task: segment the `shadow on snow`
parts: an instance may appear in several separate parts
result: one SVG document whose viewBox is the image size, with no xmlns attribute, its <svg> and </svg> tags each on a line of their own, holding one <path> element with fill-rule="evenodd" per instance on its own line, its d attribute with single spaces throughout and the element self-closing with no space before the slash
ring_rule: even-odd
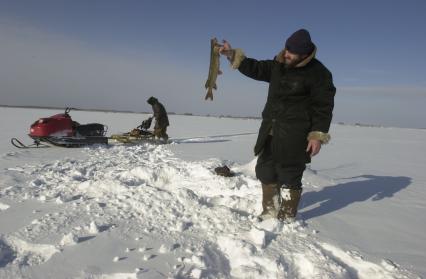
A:
<svg viewBox="0 0 426 279">
<path fill-rule="evenodd" d="M 219 142 L 223 142 L 232 141 L 228 139 L 223 139 L 226 138 L 233 137 L 251 135 L 256 134 L 258 133 L 252 132 L 249 133 L 239 133 L 235 134 L 217 135 L 213 136 L 195 137 L 190 138 L 174 139 L 170 140 L 174 143 L 182 144 L 183 143 L 208 143 Z"/>
<path fill-rule="evenodd" d="M 0 268 L 1 268 L 5 267 L 8 263 L 13 262 L 13 261 L 16 257 L 16 252 L 0 238 Z"/>
<path fill-rule="evenodd" d="M 353 181 L 332 186 L 326 187 L 319 191 L 314 191 L 303 194 L 301 202 L 301 214 L 304 220 L 306 220 L 333 212 L 343 208 L 353 203 L 365 201 L 369 199 L 376 201 L 391 197 L 396 193 L 407 187 L 411 182 L 411 178 L 402 176 L 393 177 L 389 176 L 363 175 L 351 178 L 360 178 L 365 180 L 359 181 Z M 319 206 L 302 212 L 302 208 L 307 208 L 319 202 Z"/>
</svg>

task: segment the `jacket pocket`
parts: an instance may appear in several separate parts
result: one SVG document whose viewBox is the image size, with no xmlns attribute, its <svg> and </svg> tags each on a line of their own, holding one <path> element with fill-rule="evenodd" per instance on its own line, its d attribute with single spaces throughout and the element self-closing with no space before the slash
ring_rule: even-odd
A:
<svg viewBox="0 0 426 279">
<path fill-rule="evenodd" d="M 262 150 L 264 146 L 270 131 L 272 127 L 272 122 L 265 120 L 263 120 L 261 125 L 259 129 L 259 132 L 257 140 L 254 149 L 254 153 L 256 157 Z"/>
<path fill-rule="evenodd" d="M 288 121 L 286 122 L 277 124 L 275 128 L 274 133 L 272 145 L 272 152 L 275 157 L 274 159 L 278 162 L 288 164 L 296 164 L 305 163 L 309 162 L 309 157 L 306 152 L 307 144 L 307 135 L 309 131 L 310 124 L 306 121 L 298 121 L 292 122 Z"/>
</svg>

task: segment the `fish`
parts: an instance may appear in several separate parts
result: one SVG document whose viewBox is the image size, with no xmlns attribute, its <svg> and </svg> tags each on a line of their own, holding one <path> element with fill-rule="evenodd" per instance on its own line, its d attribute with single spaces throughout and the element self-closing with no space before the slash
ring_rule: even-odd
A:
<svg viewBox="0 0 426 279">
<path fill-rule="evenodd" d="M 222 74 L 221 70 L 220 69 L 220 55 L 219 51 L 221 46 L 216 38 L 214 38 L 210 40 L 211 44 L 210 59 L 209 71 L 207 80 L 205 84 L 205 88 L 207 89 L 207 93 L 205 97 L 205 100 L 209 100 L 207 99 L 213 100 L 213 89 L 217 90 L 216 80 L 217 80 L 218 75 Z"/>
</svg>

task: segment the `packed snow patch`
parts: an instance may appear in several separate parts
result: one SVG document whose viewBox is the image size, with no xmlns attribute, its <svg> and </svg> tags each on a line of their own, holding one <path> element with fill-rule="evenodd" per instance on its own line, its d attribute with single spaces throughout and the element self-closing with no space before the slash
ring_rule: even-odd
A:
<svg viewBox="0 0 426 279">
<path fill-rule="evenodd" d="M 37 244 L 29 243 L 23 240 L 13 236 L 9 236 L 6 241 L 10 247 L 14 250 L 17 255 L 15 261 L 16 261 L 23 265 L 38 265 L 43 263 L 47 261 L 55 254 L 61 252 L 54 245 L 42 244 Z"/>
<path fill-rule="evenodd" d="M 60 242 L 60 245 L 63 246 L 67 246 L 76 245 L 78 242 L 78 237 L 72 232 L 65 235 L 64 236 Z"/>
<path fill-rule="evenodd" d="M 10 206 L 6 204 L 0 202 L 0 211 L 8 209 Z"/>
<path fill-rule="evenodd" d="M 356 270 L 356 273 L 351 274 L 352 276 L 356 276 L 361 279 L 378 278 L 378 279 L 395 278 L 402 278 L 394 271 L 398 271 L 398 267 L 390 261 L 383 260 L 381 264 L 376 264 L 365 260 L 358 252 L 354 251 L 344 251 L 337 247 L 326 243 L 321 243 L 321 246 L 328 251 L 332 253 L 330 254 L 335 257 L 336 261 L 338 261 Z"/>
</svg>

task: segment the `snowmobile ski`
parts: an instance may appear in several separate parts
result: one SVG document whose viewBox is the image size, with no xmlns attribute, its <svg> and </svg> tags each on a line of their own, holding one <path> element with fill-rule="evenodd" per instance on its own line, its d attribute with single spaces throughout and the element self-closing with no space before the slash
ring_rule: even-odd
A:
<svg viewBox="0 0 426 279">
<path fill-rule="evenodd" d="M 90 137 L 84 137 L 80 138 L 76 137 L 49 137 L 43 138 L 43 141 L 49 144 L 50 145 L 60 147 L 66 147 L 68 148 L 79 147 L 96 144 L 108 144 L 108 138 L 103 136 L 92 136 Z"/>
<path fill-rule="evenodd" d="M 45 148 L 49 147 L 48 145 L 44 144 L 39 141 L 35 141 L 33 144 L 27 145 L 23 144 L 21 141 L 16 138 L 12 138 L 11 140 L 11 144 L 18 148 L 24 149 L 31 148 Z"/>
</svg>

